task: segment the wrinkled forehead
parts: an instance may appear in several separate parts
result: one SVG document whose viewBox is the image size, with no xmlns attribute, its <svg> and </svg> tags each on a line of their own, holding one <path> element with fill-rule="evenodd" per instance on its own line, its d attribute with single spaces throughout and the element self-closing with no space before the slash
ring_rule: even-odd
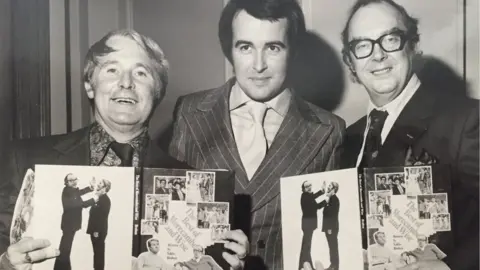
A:
<svg viewBox="0 0 480 270">
<path fill-rule="evenodd" d="M 388 4 L 384 3 L 373 3 L 359 9 L 353 16 L 350 22 L 349 29 L 349 41 L 356 39 L 365 39 L 363 38 L 376 39 L 385 34 L 387 34 L 395 30 L 400 30 L 407 31 L 406 27 L 401 15 L 395 8 Z"/>
</svg>

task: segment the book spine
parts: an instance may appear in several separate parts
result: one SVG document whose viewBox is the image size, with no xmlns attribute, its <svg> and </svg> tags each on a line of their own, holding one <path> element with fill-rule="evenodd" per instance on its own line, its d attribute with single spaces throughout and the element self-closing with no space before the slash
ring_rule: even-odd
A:
<svg viewBox="0 0 480 270">
<path fill-rule="evenodd" d="M 363 173 L 358 172 L 358 177 L 359 196 L 360 212 L 360 216 L 362 240 L 362 246 L 365 250 L 366 249 L 368 244 L 367 241 L 367 233 L 368 233 L 366 221 L 367 220 L 366 209 L 365 184 L 364 177 Z"/>
<path fill-rule="evenodd" d="M 135 183 L 134 206 L 133 228 L 132 247 L 132 256 L 137 257 L 140 253 L 140 247 L 141 237 L 140 233 L 141 219 L 141 210 L 142 194 L 143 192 L 141 183 L 141 179 L 142 175 L 138 169 L 136 169 L 135 174 Z"/>
</svg>

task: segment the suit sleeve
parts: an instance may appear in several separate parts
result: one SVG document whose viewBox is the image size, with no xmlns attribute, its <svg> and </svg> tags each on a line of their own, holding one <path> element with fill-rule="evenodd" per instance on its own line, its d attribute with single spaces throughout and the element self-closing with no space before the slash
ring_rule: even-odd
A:
<svg viewBox="0 0 480 270">
<path fill-rule="evenodd" d="M 332 139 L 332 144 L 333 148 L 332 153 L 329 158 L 325 171 L 336 170 L 340 169 L 342 166 L 341 162 L 343 162 L 344 148 L 344 142 L 346 134 L 346 125 L 344 120 L 340 118 L 337 118 L 336 121 L 333 121 L 334 125 L 333 124 L 334 128 L 331 135 Z"/>
<path fill-rule="evenodd" d="M 177 101 L 176 105 L 175 105 L 172 128 L 172 132 L 170 141 L 168 145 L 168 151 L 169 155 L 178 160 L 184 162 L 186 161 L 186 153 L 185 155 L 186 147 L 186 137 L 185 132 L 186 134 L 187 128 L 186 123 L 181 113 L 183 105 L 183 99 L 181 96 Z"/>
<path fill-rule="evenodd" d="M 66 190 L 65 189 L 63 193 L 62 191 L 62 200 L 63 208 L 65 209 L 80 208 L 84 208 L 95 204 L 95 201 L 92 199 L 86 200 L 88 201 L 83 201 L 80 196 L 76 196 L 75 194 L 70 194 L 73 193 Z"/>
</svg>

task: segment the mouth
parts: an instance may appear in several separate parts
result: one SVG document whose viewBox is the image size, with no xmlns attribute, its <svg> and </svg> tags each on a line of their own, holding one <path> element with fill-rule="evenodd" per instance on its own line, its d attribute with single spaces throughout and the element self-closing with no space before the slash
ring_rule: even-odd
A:
<svg viewBox="0 0 480 270">
<path fill-rule="evenodd" d="M 376 76 L 379 76 L 387 74 L 394 69 L 391 67 L 385 67 L 387 68 L 376 69 L 371 71 L 372 74 Z"/>
<path fill-rule="evenodd" d="M 116 103 L 126 105 L 135 105 L 137 102 L 138 101 L 132 98 L 119 97 L 110 99 Z"/>
</svg>

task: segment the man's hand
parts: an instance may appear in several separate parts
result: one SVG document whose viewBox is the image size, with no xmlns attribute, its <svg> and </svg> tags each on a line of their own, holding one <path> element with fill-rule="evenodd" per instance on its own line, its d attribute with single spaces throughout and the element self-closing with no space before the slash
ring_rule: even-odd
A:
<svg viewBox="0 0 480 270">
<path fill-rule="evenodd" d="M 99 233 L 98 232 L 94 232 L 93 235 L 94 238 L 98 238 L 99 237 Z"/>
<path fill-rule="evenodd" d="M 29 269 L 33 263 L 41 262 L 48 259 L 52 258 L 57 257 L 60 253 L 58 249 L 54 249 L 50 247 L 51 243 L 45 239 L 35 239 L 28 237 L 26 237 L 18 242 L 8 247 L 7 251 L 2 258 L 0 265 L 0 269 Z"/>
<path fill-rule="evenodd" d="M 407 265 L 401 268 L 396 269 L 398 270 L 450 270 L 450 269 L 443 261 L 439 260 L 427 260 L 425 261 L 420 261 L 410 264 Z"/>
<path fill-rule="evenodd" d="M 315 270 L 323 270 L 325 269 L 321 262 L 320 261 L 316 261 L 315 264 Z M 313 270 L 313 269 L 309 262 L 305 262 L 302 269 L 300 270 Z"/>
<path fill-rule="evenodd" d="M 92 177 L 91 181 L 90 182 L 90 188 L 93 190 L 97 189 L 95 188 L 96 182 L 95 177 Z"/>
<path fill-rule="evenodd" d="M 229 231 L 222 235 L 221 239 L 228 241 L 224 245 L 225 248 L 231 250 L 236 254 L 230 254 L 227 252 L 222 253 L 223 258 L 228 262 L 233 270 L 243 270 L 245 265 L 245 259 L 249 252 L 249 244 L 248 238 L 243 231 L 239 230 L 235 230 L 233 231 Z"/>
</svg>

